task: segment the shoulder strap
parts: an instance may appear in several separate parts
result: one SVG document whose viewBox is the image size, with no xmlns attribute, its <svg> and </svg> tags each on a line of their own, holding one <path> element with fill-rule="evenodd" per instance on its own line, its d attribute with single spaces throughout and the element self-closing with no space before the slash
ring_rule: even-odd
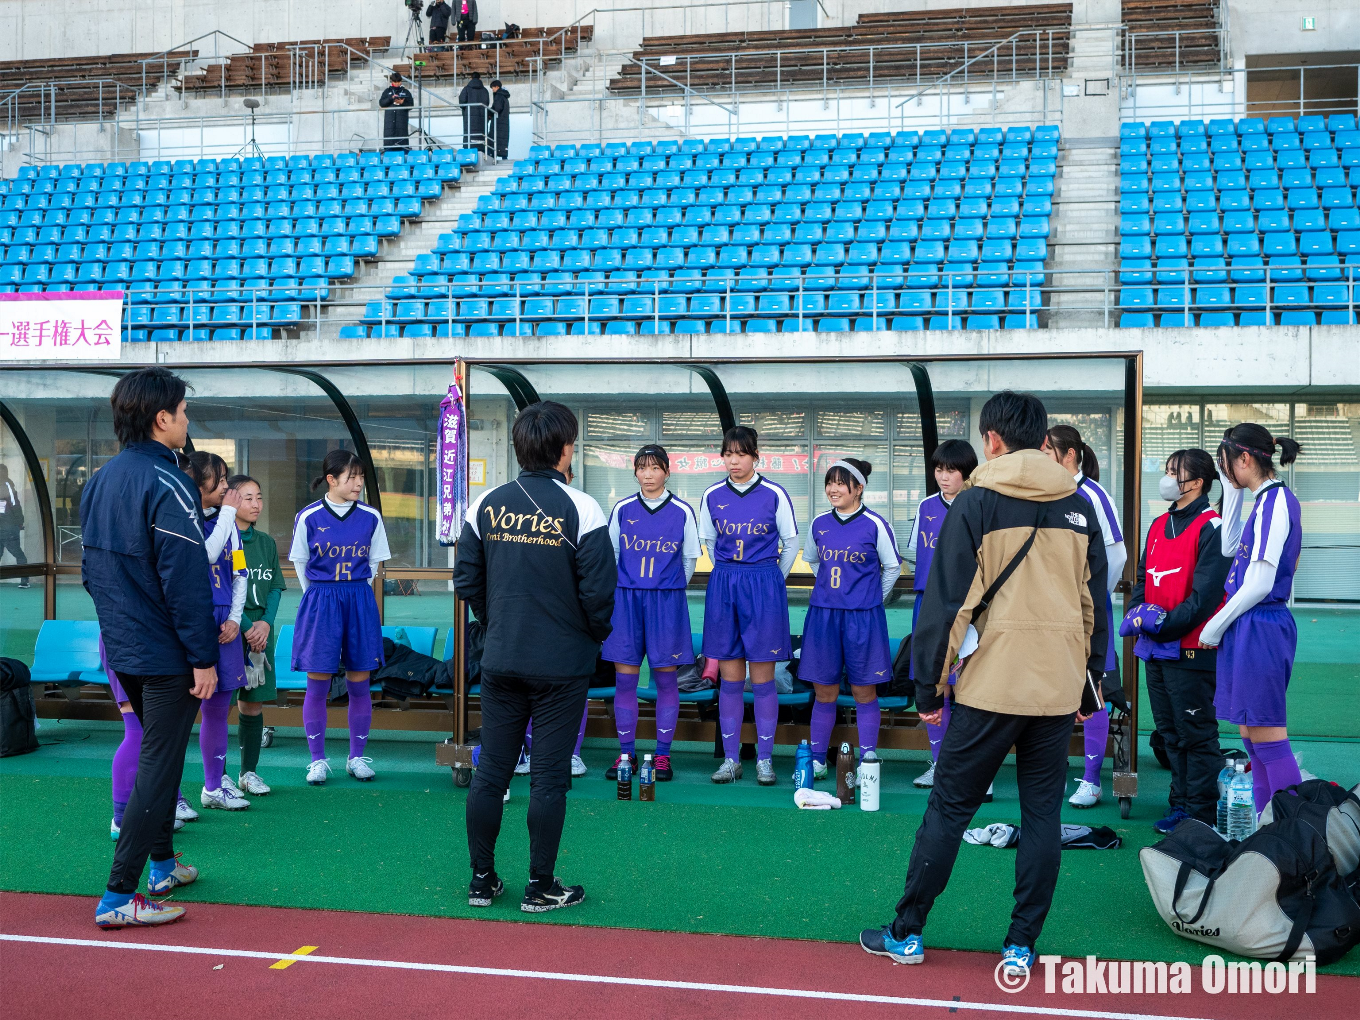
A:
<svg viewBox="0 0 1360 1020">
<path fill-rule="evenodd" d="M 1001 588 L 1019 566 L 1033 546 L 1038 530 L 1046 509 L 1046 504 L 1040 503 L 1032 531 L 1024 543 L 1007 565 L 984 592 L 980 600 L 972 610 L 971 618 L 975 618 L 989 608 Z"/>
<path fill-rule="evenodd" d="M 1183 924 L 1195 924 L 1204 913 L 1216 881 L 1216 877 L 1208 877 L 1206 886 L 1197 910 L 1193 916 L 1188 919 L 1182 916 L 1178 904 L 1179 899 L 1185 887 L 1189 876 L 1194 869 L 1192 863 L 1188 861 L 1183 861 L 1180 866 L 1174 888 L 1172 902 L 1172 908 L 1175 915 Z"/>
</svg>

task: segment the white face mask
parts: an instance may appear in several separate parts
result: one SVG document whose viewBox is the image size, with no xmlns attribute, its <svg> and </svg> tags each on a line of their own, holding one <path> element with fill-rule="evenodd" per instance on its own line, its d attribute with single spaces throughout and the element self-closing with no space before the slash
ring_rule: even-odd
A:
<svg viewBox="0 0 1360 1020">
<path fill-rule="evenodd" d="M 1183 494 L 1181 490 L 1181 484 L 1177 478 L 1169 475 L 1163 475 L 1159 481 L 1159 494 L 1163 500 L 1170 502 L 1178 501 Z"/>
</svg>

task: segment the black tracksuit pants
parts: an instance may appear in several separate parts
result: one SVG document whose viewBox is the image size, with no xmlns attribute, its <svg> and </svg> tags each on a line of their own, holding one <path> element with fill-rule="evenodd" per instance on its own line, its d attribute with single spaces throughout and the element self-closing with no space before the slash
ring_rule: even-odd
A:
<svg viewBox="0 0 1360 1020">
<path fill-rule="evenodd" d="M 483 674 L 481 684 L 481 751 L 466 802 L 466 820 L 471 864 L 475 874 L 484 874 L 495 869 L 495 848 L 502 822 L 503 798 L 512 776 L 531 717 L 534 723 L 530 796 L 527 819 L 530 842 L 530 879 L 550 883 L 553 877 L 564 823 L 572 757 L 591 677 L 534 679 Z"/>
<path fill-rule="evenodd" d="M 1180 807 L 1189 815 L 1211 825 L 1216 825 L 1218 793 L 1217 778 L 1224 762 L 1218 739 L 1219 734 L 1214 705 L 1215 670 L 1187 668 L 1182 662 L 1150 660 L 1145 663 L 1147 693 L 1156 728 L 1162 735 L 1172 774 L 1169 799 L 1170 807 Z"/>
<path fill-rule="evenodd" d="M 164 861 L 174 857 L 173 832 L 176 805 L 190 734 L 202 702 L 192 694 L 193 675 L 132 675 L 119 672 L 118 677 L 144 730 L 136 779 L 124 815 L 107 889 L 112 892 L 136 893 L 147 860 Z"/>
<path fill-rule="evenodd" d="M 916 834 L 904 890 L 892 928 L 895 938 L 921 933 L 933 903 L 947 885 L 963 836 L 1012 745 L 1015 749 L 1022 833 L 1017 849 L 1015 903 L 1005 943 L 1034 948 L 1050 907 L 1060 867 L 1061 847 L 1060 811 L 1066 784 L 1069 745 L 1076 714 L 1037 717 L 1000 714 L 956 703 L 939 754 L 935 777 L 924 818 Z"/>
</svg>

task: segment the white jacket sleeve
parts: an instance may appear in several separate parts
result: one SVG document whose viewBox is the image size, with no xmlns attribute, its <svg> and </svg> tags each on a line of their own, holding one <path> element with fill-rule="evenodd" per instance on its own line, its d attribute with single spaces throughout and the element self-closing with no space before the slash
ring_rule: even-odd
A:
<svg viewBox="0 0 1360 1020">
<path fill-rule="evenodd" d="M 883 522 L 875 520 L 878 525 L 878 533 L 876 551 L 880 561 L 880 577 L 882 598 L 885 603 L 902 572 L 901 559 L 890 530 Z"/>
<path fill-rule="evenodd" d="M 1244 525 L 1241 515 L 1246 490 L 1234 487 L 1229 479 L 1220 470 L 1219 477 L 1223 493 L 1221 514 L 1222 524 L 1220 529 L 1221 549 L 1224 556 L 1230 558 L 1236 557 Z"/>
<path fill-rule="evenodd" d="M 232 591 L 232 599 L 228 618 L 239 626 L 240 624 L 247 595 L 248 581 L 248 575 L 237 575 L 233 578 Z"/>
<path fill-rule="evenodd" d="M 215 562 L 221 555 L 235 527 L 235 520 L 236 508 L 223 505 L 214 519 L 214 524 L 211 534 L 206 537 L 204 546 L 209 563 Z"/>
</svg>

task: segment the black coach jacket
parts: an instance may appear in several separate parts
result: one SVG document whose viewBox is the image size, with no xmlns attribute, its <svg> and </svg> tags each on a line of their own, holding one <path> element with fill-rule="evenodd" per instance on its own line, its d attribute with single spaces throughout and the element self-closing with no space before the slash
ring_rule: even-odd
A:
<svg viewBox="0 0 1360 1020">
<path fill-rule="evenodd" d="M 470 506 L 456 549 L 454 587 L 487 629 L 481 669 L 486 673 L 531 678 L 569 678 L 593 675 L 601 644 L 611 631 L 617 571 L 605 515 L 593 497 L 566 485 L 562 474 L 549 470 L 522 472 L 516 480 L 484 493 Z"/>
<path fill-rule="evenodd" d="M 213 667 L 219 659 L 218 630 L 213 612 L 208 562 L 199 517 L 199 492 L 177 465 L 174 453 L 158 442 L 132 443 L 93 475 L 82 494 L 80 509 L 82 529 L 82 580 L 95 605 L 109 665 L 117 672 L 138 675 L 187 675 L 191 668 Z"/>
</svg>

